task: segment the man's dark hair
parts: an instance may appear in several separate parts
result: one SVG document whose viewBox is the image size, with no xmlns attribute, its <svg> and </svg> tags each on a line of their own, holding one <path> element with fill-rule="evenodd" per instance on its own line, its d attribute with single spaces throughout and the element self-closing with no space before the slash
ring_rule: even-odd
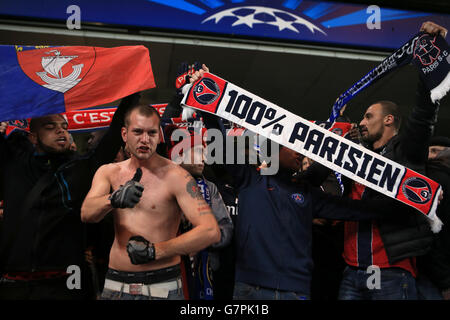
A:
<svg viewBox="0 0 450 320">
<path fill-rule="evenodd" d="M 157 116 L 160 121 L 161 119 L 159 112 L 151 105 L 145 105 L 139 104 L 134 106 L 127 110 L 124 117 L 124 121 L 125 127 L 129 128 L 128 127 L 130 122 L 130 117 L 131 113 L 135 110 L 137 110 L 139 114 L 140 114 L 147 117 L 152 117 L 150 116 L 155 115 Z"/>
<path fill-rule="evenodd" d="M 30 126 L 29 124 L 30 130 L 30 132 L 36 132 L 39 126 L 42 122 L 43 119 L 48 117 L 52 115 L 47 115 L 45 116 L 33 118 L 30 121 Z M 55 114 L 57 115 L 64 119 L 67 122 L 66 118 L 63 115 L 59 114 Z"/>
<path fill-rule="evenodd" d="M 443 136 L 435 136 L 431 138 L 429 146 L 437 146 L 450 147 L 450 138 Z"/>
<path fill-rule="evenodd" d="M 391 115 L 394 117 L 394 125 L 395 129 L 399 130 L 401 125 L 402 119 L 399 106 L 395 103 L 391 101 L 383 100 L 383 101 L 376 102 L 381 105 L 383 110 L 384 116 Z"/>
</svg>

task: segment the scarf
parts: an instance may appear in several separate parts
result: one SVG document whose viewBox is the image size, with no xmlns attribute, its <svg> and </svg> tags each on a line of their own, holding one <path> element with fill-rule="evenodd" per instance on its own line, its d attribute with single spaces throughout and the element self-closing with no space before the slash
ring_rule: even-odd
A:
<svg viewBox="0 0 450 320">
<path fill-rule="evenodd" d="M 415 208 L 429 219 L 432 231 L 436 233 L 440 231 L 442 224 L 436 214 L 439 193 L 442 189 L 439 184 L 420 174 L 357 144 L 327 130 L 247 91 L 221 78 L 209 73 L 205 73 L 203 78 L 201 78 L 184 90 L 185 95 L 181 103 L 184 106 L 211 113 L 225 119 L 236 123 L 262 136 L 302 154 L 325 166 L 346 176 L 355 181 Z"/>
<path fill-rule="evenodd" d="M 450 51 L 447 42 L 440 35 L 432 36 L 424 32 L 420 32 L 383 61 L 357 82 L 340 96 L 333 106 L 329 121 L 334 122 L 336 118 L 340 115 L 340 111 L 345 104 L 363 90 L 396 69 L 411 63 L 415 65 L 423 82 L 428 90 L 430 90 L 430 97 L 433 103 L 443 98 L 450 89 L 450 61 L 449 55 Z"/>
<path fill-rule="evenodd" d="M 194 259 L 194 287 L 195 285 L 194 299 L 199 300 L 213 300 L 213 294 L 210 263 L 208 248 L 205 248 L 196 255 Z M 196 181 L 200 191 L 208 205 L 211 207 L 211 198 L 210 191 L 203 177 L 197 177 Z"/>
</svg>

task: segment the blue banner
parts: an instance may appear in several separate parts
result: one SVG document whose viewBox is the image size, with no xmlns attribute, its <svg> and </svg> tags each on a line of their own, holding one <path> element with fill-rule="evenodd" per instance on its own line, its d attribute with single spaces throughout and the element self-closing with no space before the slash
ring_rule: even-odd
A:
<svg viewBox="0 0 450 320">
<path fill-rule="evenodd" d="M 107 25 L 132 26 L 140 28 L 162 29 L 171 31 L 196 32 L 225 36 L 230 35 L 248 38 L 259 38 L 295 42 L 304 42 L 331 45 L 386 49 L 395 49 L 416 33 L 422 22 L 430 20 L 450 29 L 450 15 L 385 8 L 374 6 L 321 1 L 293 0 L 265 0 L 261 1 L 233 0 L 130 0 L 126 1 L 112 0 L 89 1 L 85 0 L 54 0 L 38 1 L 16 0 L 0 2 L 0 15 L 57 20 L 65 21 L 75 13 L 68 8 L 73 5 L 78 6 L 82 23 L 93 23 Z"/>
</svg>

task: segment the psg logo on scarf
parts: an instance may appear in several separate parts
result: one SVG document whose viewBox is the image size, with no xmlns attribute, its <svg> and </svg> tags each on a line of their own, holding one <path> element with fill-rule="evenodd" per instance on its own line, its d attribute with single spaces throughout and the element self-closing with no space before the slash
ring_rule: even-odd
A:
<svg viewBox="0 0 450 320">
<path fill-rule="evenodd" d="M 435 62 L 438 58 L 441 51 L 435 44 L 436 38 L 437 37 L 431 38 L 425 34 L 420 37 L 416 43 L 414 50 L 414 59 L 418 58 L 423 66 L 428 66 Z"/>
<path fill-rule="evenodd" d="M 201 104 L 204 105 L 208 105 L 212 103 L 217 100 L 217 99 L 220 95 L 220 90 L 217 84 L 211 79 L 207 78 L 203 78 L 200 82 L 196 84 L 193 90 L 193 95 L 196 101 Z"/>
<path fill-rule="evenodd" d="M 428 182 L 420 178 L 414 177 L 406 180 L 402 186 L 402 191 L 405 196 L 411 201 L 415 203 L 421 204 L 425 204 L 431 200 L 432 192 L 431 187 Z"/>
</svg>

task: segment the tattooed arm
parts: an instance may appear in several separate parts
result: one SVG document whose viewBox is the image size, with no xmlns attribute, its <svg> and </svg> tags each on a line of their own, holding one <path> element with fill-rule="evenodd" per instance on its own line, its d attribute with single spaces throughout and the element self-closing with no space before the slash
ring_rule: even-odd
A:
<svg viewBox="0 0 450 320">
<path fill-rule="evenodd" d="M 205 201 L 193 177 L 185 170 L 180 167 L 176 167 L 168 176 L 170 183 L 173 187 L 174 195 L 178 204 L 182 211 L 193 227 L 190 231 L 184 233 L 173 239 L 155 244 L 156 259 L 178 255 L 185 255 L 199 251 L 211 245 L 220 241 L 220 230 L 211 209 Z"/>
</svg>

